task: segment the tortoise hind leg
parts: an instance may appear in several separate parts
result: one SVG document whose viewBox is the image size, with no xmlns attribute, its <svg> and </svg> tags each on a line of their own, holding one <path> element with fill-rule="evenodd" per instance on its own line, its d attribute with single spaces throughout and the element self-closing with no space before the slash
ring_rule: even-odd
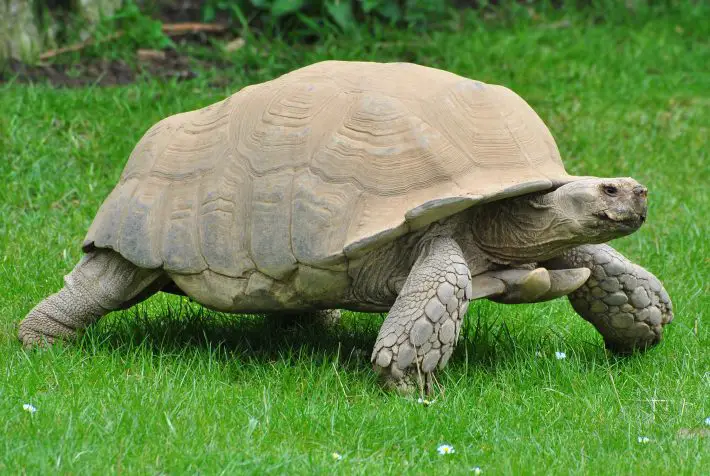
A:
<svg viewBox="0 0 710 476">
<path fill-rule="evenodd" d="M 331 329 L 336 327 L 339 323 L 341 318 L 341 314 L 340 310 L 334 309 L 327 309 L 325 310 L 297 312 L 275 312 L 265 314 L 265 318 L 269 324 L 280 328 L 305 327 L 309 327 L 321 329 Z"/>
<path fill-rule="evenodd" d="M 164 285 L 165 276 L 161 270 L 139 268 L 114 251 L 103 249 L 97 249 L 86 254 L 69 274 L 65 276 L 65 286 L 58 292 L 49 296 L 34 307 L 19 325 L 18 338 L 27 346 L 44 342 L 52 343 L 56 339 L 74 339 L 78 332 L 95 322 L 101 317 L 111 311 L 126 308 L 149 297 Z"/>
<path fill-rule="evenodd" d="M 592 271 L 592 275 L 586 283 L 569 295 L 570 302 L 577 313 L 593 324 L 603 337 L 607 348 L 617 353 L 629 353 L 635 350 L 643 350 L 656 344 L 661 340 L 663 327 L 673 319 L 672 303 L 660 280 L 643 268 L 635 264 L 606 244 L 580 246 L 567 251 L 562 255 L 540 265 L 552 268 L 586 267 Z"/>
</svg>

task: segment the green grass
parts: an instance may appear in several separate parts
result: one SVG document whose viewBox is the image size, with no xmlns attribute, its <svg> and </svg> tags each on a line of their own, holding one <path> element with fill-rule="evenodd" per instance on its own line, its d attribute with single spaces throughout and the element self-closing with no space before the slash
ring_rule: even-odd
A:
<svg viewBox="0 0 710 476">
<path fill-rule="evenodd" d="M 381 473 L 459 474 L 479 465 L 486 474 L 700 474 L 710 467 L 710 439 L 702 421 L 710 415 L 710 337 L 708 333 L 708 185 L 710 181 L 710 39 L 709 11 L 699 1 L 697 6 L 638 18 L 620 17 L 601 22 L 587 21 L 568 13 L 571 28 L 548 28 L 557 18 L 483 27 L 469 18 L 452 31 L 431 34 L 384 32 L 358 42 L 332 38 L 310 48 L 258 43 L 236 52 L 224 70 L 207 72 L 200 80 L 179 84 L 150 81 L 121 88 L 60 90 L 42 86 L 0 85 L 0 283 L 0 473 L 204 473 L 208 474 Z M 133 145 L 150 125 L 166 115 L 207 105 L 251 82 L 266 80 L 295 67 L 326 58 L 414 61 L 512 87 L 532 104 L 553 131 L 570 173 L 605 176 L 632 175 L 650 188 L 650 221 L 637 233 L 614 243 L 617 248 L 661 277 L 674 301 L 676 317 L 661 345 L 644 354 L 620 359 L 604 353 L 599 335 L 562 300 L 538 305 L 506 306 L 474 302 L 458 349 L 440 379 L 445 389 L 430 407 L 380 391 L 367 359 L 383 316 L 348 314 L 343 327 L 328 333 L 307 328 L 276 332 L 258 318 L 214 314 L 174 297 L 157 296 L 137 308 L 108 316 L 77 344 L 24 352 L 16 340 L 16 324 L 35 303 L 61 286 L 61 278 L 79 258 L 81 240 L 99 204 L 114 185 Z M 439 443 L 452 443 L 457 453 L 442 458 L 435 453 Z M 208 81 L 228 79 L 229 87 L 209 88 Z M 33 416 L 22 409 L 24 402 L 39 408 Z M 331 458 L 334 450 L 345 456 L 339 463 Z M 555 351 L 566 351 L 567 359 L 556 360 Z"/>
</svg>

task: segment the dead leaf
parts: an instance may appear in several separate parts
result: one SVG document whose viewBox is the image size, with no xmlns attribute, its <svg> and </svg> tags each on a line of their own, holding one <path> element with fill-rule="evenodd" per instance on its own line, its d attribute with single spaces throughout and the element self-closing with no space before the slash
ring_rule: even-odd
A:
<svg viewBox="0 0 710 476">
<path fill-rule="evenodd" d="M 226 52 L 231 52 L 236 51 L 240 49 L 245 45 L 245 41 L 243 38 L 239 37 L 231 41 L 226 44 L 224 48 Z"/>
</svg>

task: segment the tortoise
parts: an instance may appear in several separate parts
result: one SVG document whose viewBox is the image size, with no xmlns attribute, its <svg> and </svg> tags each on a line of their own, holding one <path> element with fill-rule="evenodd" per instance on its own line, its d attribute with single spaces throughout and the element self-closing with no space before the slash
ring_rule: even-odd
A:
<svg viewBox="0 0 710 476">
<path fill-rule="evenodd" d="M 663 326 L 673 319 L 672 303 L 660 280 L 604 243 L 636 231 L 647 218 L 647 189 L 632 178 L 597 178 L 567 174 L 551 132 L 528 104 L 512 90 L 417 64 L 326 61 L 298 69 L 271 81 L 247 87 L 220 102 L 198 110 L 169 116 L 149 129 L 135 147 L 115 188 L 103 202 L 83 242 L 84 256 L 65 278 L 65 286 L 33 308 L 19 326 L 19 337 L 26 346 L 70 338 L 110 311 L 127 308 L 159 291 L 181 293 L 214 310 L 237 313 L 300 314 L 315 322 L 339 309 L 387 313 L 370 358 L 386 387 L 406 391 L 417 388 L 430 390 L 435 371 L 444 367 L 452 354 L 470 301 L 483 298 L 503 303 L 539 302 L 567 295 L 577 313 L 596 327 L 610 350 L 621 353 L 642 350 L 660 342 Z"/>
</svg>

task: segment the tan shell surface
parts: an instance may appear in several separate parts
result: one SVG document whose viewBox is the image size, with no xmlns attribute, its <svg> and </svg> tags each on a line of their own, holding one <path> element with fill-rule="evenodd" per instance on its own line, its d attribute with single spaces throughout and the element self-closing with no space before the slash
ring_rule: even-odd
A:
<svg viewBox="0 0 710 476">
<path fill-rule="evenodd" d="M 84 248 L 112 248 L 139 266 L 189 274 L 208 269 L 235 278 L 255 268 L 276 279 L 286 276 L 301 263 L 322 268 L 343 269 L 347 257 L 358 256 L 406 233 L 480 202 L 546 189 L 575 179 L 566 173 L 554 140 L 543 122 L 520 96 L 503 87 L 474 81 L 444 71 L 411 64 L 398 63 L 384 64 L 328 61 L 302 68 L 269 82 L 244 88 L 225 100 L 202 109 L 172 116 L 153 126 L 136 145 L 118 183 L 102 205 L 86 237 Z"/>
</svg>

